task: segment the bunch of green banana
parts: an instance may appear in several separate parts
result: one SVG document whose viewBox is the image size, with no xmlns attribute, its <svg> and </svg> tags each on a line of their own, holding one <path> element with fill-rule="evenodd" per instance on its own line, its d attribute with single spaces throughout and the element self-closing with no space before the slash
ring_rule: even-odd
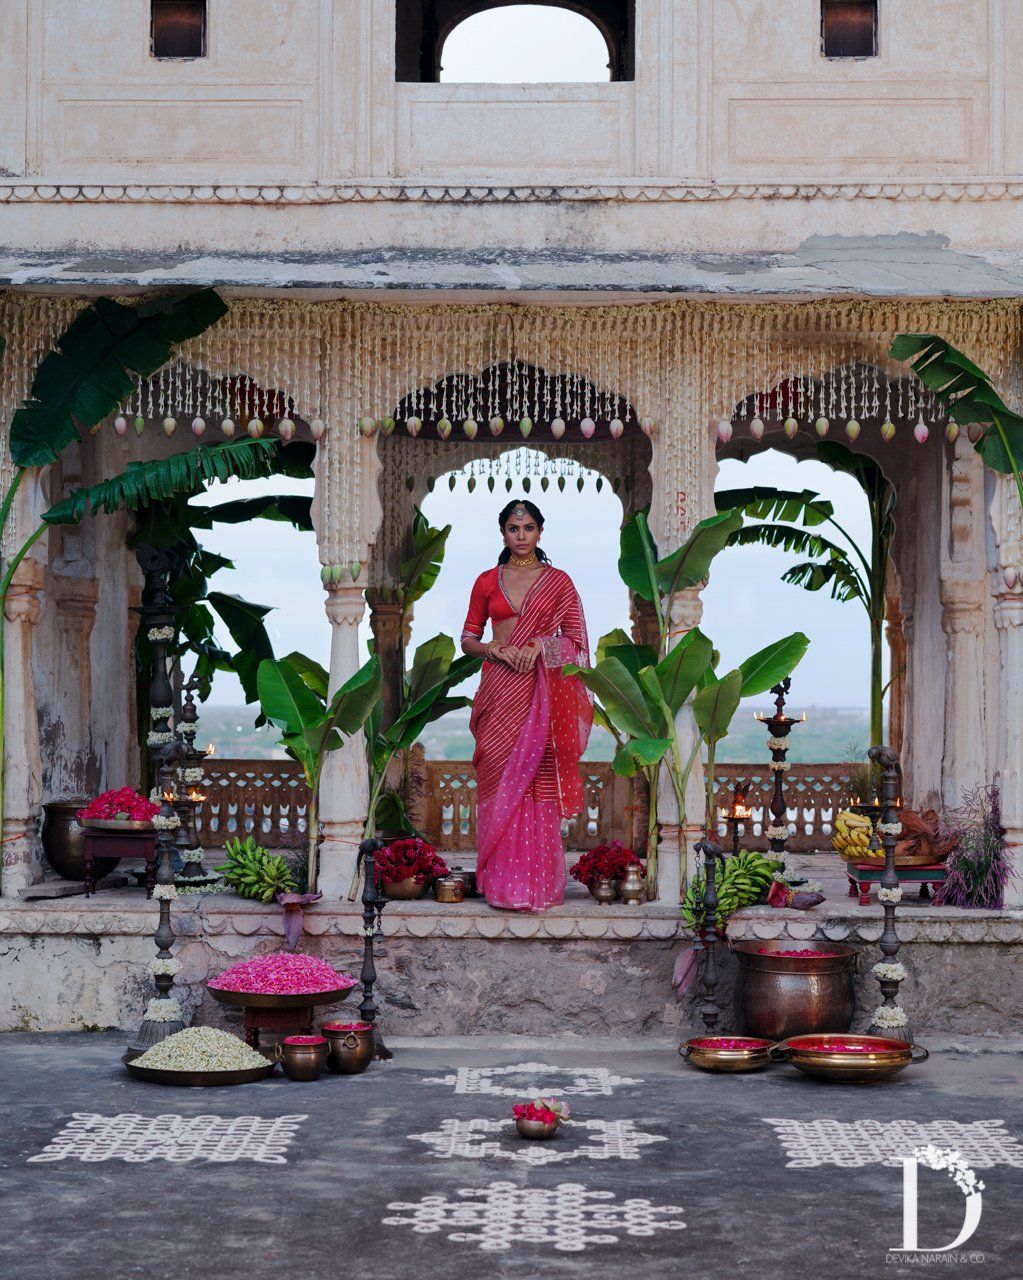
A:
<svg viewBox="0 0 1023 1280">
<path fill-rule="evenodd" d="M 243 842 L 239 837 L 226 842 L 225 849 L 227 862 L 215 869 L 223 875 L 226 882 L 242 897 L 268 902 L 272 901 L 277 892 L 294 890 L 295 882 L 287 863 L 279 855 L 271 856 L 266 849 L 258 844 L 250 833 Z"/>
<path fill-rule="evenodd" d="M 832 839 L 833 848 L 847 858 L 853 857 L 857 860 L 862 860 L 868 856 L 868 848 L 872 831 L 872 823 L 868 816 L 847 810 L 840 813 L 836 819 Z"/>
<path fill-rule="evenodd" d="M 745 850 L 716 864 L 715 879 L 718 897 L 716 916 L 719 925 L 737 910 L 762 900 L 770 889 L 774 873 L 782 864 L 757 852 Z M 701 927 L 704 915 L 703 898 L 706 880 L 701 872 L 690 881 L 682 906 L 682 914 L 687 925 L 693 929 Z"/>
</svg>

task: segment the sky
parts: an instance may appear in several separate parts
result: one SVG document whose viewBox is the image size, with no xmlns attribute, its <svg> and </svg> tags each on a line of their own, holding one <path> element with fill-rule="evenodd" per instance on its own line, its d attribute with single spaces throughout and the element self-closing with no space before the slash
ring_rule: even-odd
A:
<svg viewBox="0 0 1023 1280">
<path fill-rule="evenodd" d="M 476 14 L 455 28 L 443 47 L 441 82 L 532 82 L 609 80 L 607 45 L 594 23 L 569 10 L 537 5 L 515 5 Z"/>
<path fill-rule="evenodd" d="M 721 653 L 725 671 L 770 641 L 798 629 L 810 636 L 810 649 L 793 679 L 793 706 L 867 706 L 869 636 L 864 609 L 854 603 L 842 603 L 782 583 L 779 576 L 795 558 L 766 548 L 728 549 L 715 560 L 709 585 L 705 590 L 703 627 Z M 265 625 L 278 655 L 297 649 L 327 665 L 330 639 L 313 536 L 274 522 L 255 521 L 247 525 L 217 527 L 202 540 L 209 549 L 232 558 L 236 567 L 213 578 L 214 587 L 274 607 Z M 589 482 L 581 495 L 571 481 L 561 494 L 553 484 L 546 494 L 531 491 L 546 519 L 542 545 L 553 561 L 572 575 L 584 603 L 591 641 L 616 626 L 628 626 L 627 597 L 616 570 L 621 504 L 606 484 L 599 494 Z M 443 479 L 424 502 L 424 512 L 434 525 L 452 524 L 444 565 L 435 587 L 417 604 L 412 647 L 440 631 L 459 638 L 472 584 L 478 574 L 495 563 L 501 546 L 496 519 L 508 496 L 479 484 L 471 495 L 461 482 L 452 493 Z M 836 518 L 857 538 L 865 541 L 869 530 L 866 502 L 855 481 L 814 462 L 798 462 L 772 450 L 744 463 L 725 461 L 717 488 L 762 484 L 820 492 L 835 503 Z M 311 492 L 311 482 L 278 480 L 217 485 L 207 497 L 212 502 L 264 492 Z M 218 674 L 210 703 L 237 706 L 242 700 L 235 678 Z"/>
</svg>

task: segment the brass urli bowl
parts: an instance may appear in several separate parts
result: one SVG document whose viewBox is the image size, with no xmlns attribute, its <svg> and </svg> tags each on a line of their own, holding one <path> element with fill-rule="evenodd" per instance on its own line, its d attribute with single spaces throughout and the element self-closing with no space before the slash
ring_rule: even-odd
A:
<svg viewBox="0 0 1023 1280">
<path fill-rule="evenodd" d="M 742 1072 L 762 1069 L 771 1063 L 772 1040 L 754 1037 L 698 1037 L 691 1039 L 679 1047 L 679 1052 L 687 1063 L 705 1070 L 719 1072 Z M 740 1041 L 751 1047 L 731 1048 L 725 1046 Z"/>
<path fill-rule="evenodd" d="M 537 1120 L 533 1120 L 523 1117 L 515 1117 L 515 1123 L 516 1129 L 521 1137 L 532 1140 L 545 1140 L 553 1138 L 557 1132 L 558 1126 L 557 1122 L 547 1123 Z"/>
<path fill-rule="evenodd" d="M 890 1079 L 910 1065 L 926 1061 L 929 1055 L 926 1049 L 905 1041 L 879 1037 L 841 1033 L 819 1033 L 811 1035 L 794 1036 L 773 1046 L 770 1052 L 772 1060 L 788 1062 L 804 1073 L 818 1078 L 847 1083 L 868 1083 Z M 846 1050 L 841 1046 L 858 1046 Z"/>
<path fill-rule="evenodd" d="M 222 1071 L 176 1070 L 140 1067 L 135 1062 L 121 1059 L 127 1070 L 133 1077 L 146 1082 L 180 1087 L 203 1088 L 230 1086 L 255 1082 L 268 1076 L 275 1070 L 276 1062 L 269 1062 L 263 1067 Z"/>
<path fill-rule="evenodd" d="M 273 1009 L 304 1008 L 319 1005 L 329 1005 L 342 1002 L 359 984 L 355 983 L 348 987 L 330 991 L 299 994 L 271 994 L 230 991 L 217 988 L 207 983 L 207 990 L 219 1002 L 227 1006 Z"/>
</svg>

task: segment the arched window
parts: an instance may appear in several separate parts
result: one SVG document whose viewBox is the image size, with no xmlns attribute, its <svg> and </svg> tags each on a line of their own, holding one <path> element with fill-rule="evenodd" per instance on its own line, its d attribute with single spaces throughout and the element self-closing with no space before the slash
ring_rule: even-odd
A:
<svg viewBox="0 0 1023 1280">
<path fill-rule="evenodd" d="M 596 0 L 567 4 L 517 4 L 496 0 L 397 0 L 396 49 L 396 76 L 399 81 L 426 82 L 478 82 L 501 83 L 631 80 L 634 76 L 634 0 Z"/>
</svg>

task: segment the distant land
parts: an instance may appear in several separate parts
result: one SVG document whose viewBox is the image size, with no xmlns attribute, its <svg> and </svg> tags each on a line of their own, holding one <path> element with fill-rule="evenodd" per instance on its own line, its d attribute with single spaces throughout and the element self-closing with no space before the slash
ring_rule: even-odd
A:
<svg viewBox="0 0 1023 1280">
<path fill-rule="evenodd" d="M 788 758 L 794 763 L 818 762 L 837 763 L 854 757 L 849 748 L 854 744 L 861 756 L 868 745 L 869 716 L 866 708 L 804 707 L 808 720 L 792 729 L 792 748 Z M 274 745 L 278 734 L 273 728 L 254 729 L 254 708 L 242 706 L 205 706 L 201 708 L 197 745 L 214 744 L 216 756 L 247 759 L 283 759 L 286 754 Z M 473 741 L 469 729 L 469 708 L 451 712 L 444 719 L 428 726 L 421 737 L 429 759 L 465 760 L 472 757 Z M 739 708 L 730 734 L 719 746 L 717 757 L 721 763 L 751 763 L 768 760 L 767 729 L 753 718 L 753 706 Z M 614 744 L 605 731 L 595 730 L 586 754 L 588 759 L 611 759 Z M 771 710 L 766 703 L 760 710 Z"/>
</svg>

